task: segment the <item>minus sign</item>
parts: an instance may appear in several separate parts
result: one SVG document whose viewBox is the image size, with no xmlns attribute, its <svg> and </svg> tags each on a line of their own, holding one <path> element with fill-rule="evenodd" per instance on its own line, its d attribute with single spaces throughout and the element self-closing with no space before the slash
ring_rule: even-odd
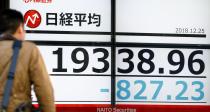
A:
<svg viewBox="0 0 210 112">
<path fill-rule="evenodd" d="M 109 89 L 100 89 L 100 92 L 109 92 Z"/>
</svg>

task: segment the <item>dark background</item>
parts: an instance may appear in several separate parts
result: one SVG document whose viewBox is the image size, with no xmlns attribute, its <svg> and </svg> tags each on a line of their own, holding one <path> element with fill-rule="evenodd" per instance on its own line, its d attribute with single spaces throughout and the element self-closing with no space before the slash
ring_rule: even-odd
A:
<svg viewBox="0 0 210 112">
<path fill-rule="evenodd" d="M 9 0 L 0 0 L 0 11 L 4 10 L 5 9 L 9 8 Z"/>
</svg>

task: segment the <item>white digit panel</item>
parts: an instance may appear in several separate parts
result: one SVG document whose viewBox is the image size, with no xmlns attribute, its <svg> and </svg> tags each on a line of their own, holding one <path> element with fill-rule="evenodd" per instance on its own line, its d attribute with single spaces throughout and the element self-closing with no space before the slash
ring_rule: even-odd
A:
<svg viewBox="0 0 210 112">
<path fill-rule="evenodd" d="M 154 104 L 163 105 L 209 105 L 210 103 L 210 97 L 208 93 L 209 91 L 208 79 L 202 78 L 204 79 L 194 78 L 169 78 L 143 77 L 117 77 L 116 86 L 116 92 L 117 104 L 137 104 L 156 105 Z"/>
<path fill-rule="evenodd" d="M 116 51 L 117 57 L 116 64 L 117 62 L 116 70 L 116 74 L 119 75 L 137 75 L 142 76 L 146 75 L 165 76 L 204 76 L 208 77 L 208 74 L 210 74 L 209 66 L 210 58 L 210 54 L 209 50 L 205 49 L 194 49 L 162 48 L 134 48 L 130 48 L 118 47 Z M 127 70 L 130 68 L 129 72 L 122 72 L 118 69 Z M 125 50 L 125 49 L 130 51 L 129 53 L 124 51 L 120 53 L 121 50 Z M 141 69 L 142 69 L 146 71 L 145 73 L 140 70 Z M 147 72 L 147 71 L 151 70 L 151 72 Z M 174 72 L 176 73 L 171 73 L 170 71 Z M 153 66 L 154 69 L 151 68 Z"/>
<path fill-rule="evenodd" d="M 49 74 L 87 74 L 85 75 L 91 74 L 89 75 L 93 74 L 104 75 L 102 74 L 110 75 L 111 73 L 111 56 L 110 52 L 111 48 L 107 47 L 101 47 L 75 46 L 39 46 L 39 48 L 46 64 L 47 65 L 47 69 Z M 76 63 L 74 62 L 72 58 L 72 52 L 75 51 L 75 53 L 74 56 L 76 59 L 81 61 L 83 60 L 86 62 Z M 58 66 L 62 66 L 63 69 L 67 69 L 66 70 L 65 72 L 57 72 L 52 70 L 58 68 Z M 87 67 L 80 72 L 74 72 L 73 69 L 79 69 L 86 65 L 83 63 L 87 63 Z M 93 68 L 100 69 L 105 69 L 105 71 L 101 72 L 101 73 L 93 71 Z M 94 49 L 103 49 L 103 51 L 98 51 L 94 53 Z M 61 57 L 62 57 L 62 61 L 61 59 L 59 63 L 58 60 L 58 53 L 60 58 Z M 87 55 L 85 57 L 84 55 L 84 51 Z M 101 60 L 103 61 L 97 61 L 103 58 L 106 58 Z M 74 50 L 76 50 L 76 49 L 80 51 L 76 51 Z M 57 50 L 60 49 L 59 51 Z M 82 49 L 83 51 L 80 50 Z M 105 68 L 106 65 L 106 70 Z"/>
<path fill-rule="evenodd" d="M 167 105 L 209 105 L 210 103 L 209 101 L 210 97 L 208 93 L 209 91 L 209 83 L 210 79 L 209 74 L 210 72 L 208 67 L 210 62 L 209 58 L 210 54 L 209 49 L 177 48 L 155 48 L 133 47 L 118 47 L 116 51 L 117 57 L 116 64 L 117 62 L 116 71 L 116 92 L 117 104 L 145 104 L 152 105 L 150 104 Z M 142 69 L 147 72 L 141 72 Z M 152 67 L 153 65 L 154 69 L 151 69 Z M 150 70 L 152 71 L 148 72 Z"/>
<path fill-rule="evenodd" d="M 95 77 L 97 76 L 51 76 L 51 80 L 53 84 L 54 89 L 55 101 L 56 104 L 110 104 L 111 92 L 110 78 L 109 76 L 105 77 L 101 76 Z M 37 101 L 37 100 L 33 91 L 33 101 Z"/>
<path fill-rule="evenodd" d="M 36 28 L 30 28 L 26 26 L 26 30 L 38 30 L 59 31 L 95 31 L 110 32 L 111 30 L 111 5 L 109 0 L 58 0 L 54 0 L 50 3 L 45 3 L 35 2 L 25 3 L 24 0 L 10 0 L 10 8 L 20 10 L 24 15 L 27 11 L 31 10 L 35 10 L 39 12 L 41 16 L 41 25 Z M 69 19 L 71 24 L 73 25 L 68 25 L 62 24 L 63 20 L 64 22 L 68 21 Z M 51 24 L 52 23 L 55 23 L 56 20 L 57 24 L 58 25 L 47 25 L 47 24 L 48 19 Z M 72 13 L 71 17 L 67 18 L 67 16 L 65 16 L 66 13 Z M 84 17 L 83 15 L 81 19 L 77 14 L 78 14 L 84 14 Z M 47 13 L 55 13 L 52 15 L 47 16 Z M 76 20 L 82 20 L 81 25 L 79 24 L 81 23 Z M 46 18 L 55 18 L 57 17 L 57 19 L 49 19 Z M 92 16 L 88 17 L 90 13 L 91 15 Z M 62 17 L 64 13 L 64 19 Z M 55 16 L 56 13 L 57 16 Z M 99 15 L 100 17 L 97 16 Z M 99 23 L 94 23 L 97 22 Z"/>
<path fill-rule="evenodd" d="M 28 33 L 26 35 L 26 40 L 33 41 L 54 41 L 63 42 L 63 40 L 65 44 L 65 41 L 82 42 L 90 42 L 88 41 L 97 42 L 109 42 L 111 41 L 111 37 L 108 35 L 86 35 L 70 34 L 38 34 L 32 33 L 34 34 Z"/>
<path fill-rule="evenodd" d="M 150 36 L 142 34 L 133 36 L 134 35 L 121 35 L 120 33 L 116 41 L 121 42 L 135 42 L 158 43 L 180 43 L 209 44 L 210 42 L 210 28 L 209 30 L 210 24 L 210 12 L 209 14 L 210 8 L 210 0 L 116 0 L 116 32 L 125 33 L 150 33 L 173 34 L 197 34 L 206 35 L 206 37 L 196 37 L 198 36 L 193 37 L 189 36 L 189 37 L 182 36 L 176 37 L 178 36 L 162 36 L 158 35 L 154 36 Z M 185 29 L 181 31 L 177 31 L 177 28 Z M 202 29 L 204 31 L 198 31 Z M 188 31 L 184 30 L 187 29 Z"/>
</svg>

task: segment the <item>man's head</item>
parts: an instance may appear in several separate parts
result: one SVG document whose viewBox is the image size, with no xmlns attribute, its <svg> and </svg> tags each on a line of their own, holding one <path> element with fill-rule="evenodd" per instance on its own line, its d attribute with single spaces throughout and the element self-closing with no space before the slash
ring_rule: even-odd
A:
<svg viewBox="0 0 210 112">
<path fill-rule="evenodd" d="M 15 10 L 9 9 L 7 9 L 0 13 L 0 34 L 7 35 L 7 34 L 12 35 L 17 39 L 20 40 L 24 40 L 25 36 L 24 24 L 24 20 L 23 15 L 19 12 Z"/>
</svg>

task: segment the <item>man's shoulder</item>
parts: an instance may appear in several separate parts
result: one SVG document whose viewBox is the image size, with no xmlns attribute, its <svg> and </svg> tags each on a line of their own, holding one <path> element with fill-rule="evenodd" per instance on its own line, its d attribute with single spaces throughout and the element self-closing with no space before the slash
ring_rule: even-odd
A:
<svg viewBox="0 0 210 112">
<path fill-rule="evenodd" d="M 30 54 L 33 52 L 39 53 L 39 50 L 35 43 L 28 41 L 24 41 L 23 40 L 22 45 L 21 51 L 26 52 Z"/>
<path fill-rule="evenodd" d="M 32 42 L 28 41 L 23 41 L 22 43 L 22 47 L 30 49 L 31 47 L 31 49 L 36 48 L 36 44 Z"/>
<path fill-rule="evenodd" d="M 32 42 L 28 41 L 22 41 L 22 48 L 27 48 L 28 49 L 32 48 L 36 48 L 36 44 Z M 3 40 L 5 41 L 0 41 L 0 46 L 4 46 L 6 48 L 12 48 L 12 46 L 14 42 L 15 41 L 7 40 Z"/>
</svg>

